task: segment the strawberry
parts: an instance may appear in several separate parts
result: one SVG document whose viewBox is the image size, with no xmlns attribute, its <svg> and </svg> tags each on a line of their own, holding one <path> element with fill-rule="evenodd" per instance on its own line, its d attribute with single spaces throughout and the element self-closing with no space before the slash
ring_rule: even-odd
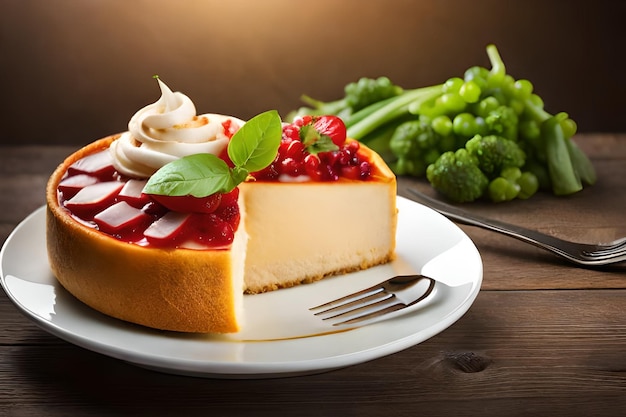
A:
<svg viewBox="0 0 626 417">
<path fill-rule="evenodd" d="M 170 210 L 175 212 L 186 213 L 202 213 L 206 214 L 213 213 L 220 205 L 222 197 L 222 194 L 217 193 L 204 197 L 195 197 L 191 195 L 177 196 L 150 194 L 150 197 L 158 203 Z"/>
<path fill-rule="evenodd" d="M 152 224 L 145 230 L 144 235 L 150 243 L 155 245 L 170 246 L 178 242 L 185 229 L 190 224 L 191 214 L 175 212 L 169 212 Z"/>
<path fill-rule="evenodd" d="M 147 181 L 143 180 L 130 179 L 126 183 L 118 195 L 118 200 L 125 201 L 133 207 L 140 208 L 144 206 L 150 202 L 150 198 L 145 194 L 142 191 Z"/>
<path fill-rule="evenodd" d="M 321 135 L 325 135 L 330 137 L 333 143 L 339 147 L 343 145 L 346 140 L 347 134 L 347 129 L 342 119 L 336 116 L 330 115 L 325 115 L 323 116 L 319 116 L 313 117 L 312 122 L 314 127 Z"/>
<path fill-rule="evenodd" d="M 149 224 L 150 216 L 140 209 L 133 207 L 124 201 L 120 201 L 100 212 L 94 216 L 94 221 L 99 225 L 99 230 L 112 235 L 126 231 L 128 232 L 139 229 L 142 230 Z M 132 233 L 127 233 L 127 238 L 131 240 Z"/>
<path fill-rule="evenodd" d="M 110 153 L 106 150 L 93 154 L 89 155 L 75 162 L 68 168 L 68 172 L 70 175 L 83 174 L 87 174 L 98 178 L 103 181 L 109 181 L 115 172 L 115 168 L 112 164 L 112 159 Z"/>
<path fill-rule="evenodd" d="M 85 186 L 70 199 L 65 201 L 65 206 L 74 214 L 86 220 L 90 220 L 92 216 L 112 205 L 119 192 L 124 185 L 122 182 L 114 181 L 101 182 Z"/>
</svg>

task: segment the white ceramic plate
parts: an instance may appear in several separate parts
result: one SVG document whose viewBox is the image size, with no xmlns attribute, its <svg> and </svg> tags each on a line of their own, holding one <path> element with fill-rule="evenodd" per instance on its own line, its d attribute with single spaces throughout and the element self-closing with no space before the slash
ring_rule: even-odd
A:
<svg viewBox="0 0 626 417">
<path fill-rule="evenodd" d="M 8 238 L 0 253 L 1 283 L 8 296 L 18 309 L 43 329 L 69 342 L 90 350 L 154 370 L 186 375 L 227 378 L 262 378 L 316 373 L 364 362 L 397 352 L 422 342 L 444 330 L 456 321 L 468 310 L 478 294 L 482 280 L 482 260 L 474 244 L 455 224 L 429 208 L 398 196 L 399 220 L 397 238 L 397 261 L 364 271 L 326 279 L 315 283 L 263 294 L 245 297 L 245 331 L 231 335 L 195 335 L 158 331 L 131 324 L 100 314 L 75 299 L 59 285 L 49 269 L 45 240 L 45 207 L 40 208 L 24 220 Z M 372 285 L 399 273 L 415 273 L 420 271 L 451 286 L 440 286 L 430 301 L 420 308 L 392 319 L 349 330 L 338 332 L 311 314 L 308 308 L 350 292 Z"/>
</svg>

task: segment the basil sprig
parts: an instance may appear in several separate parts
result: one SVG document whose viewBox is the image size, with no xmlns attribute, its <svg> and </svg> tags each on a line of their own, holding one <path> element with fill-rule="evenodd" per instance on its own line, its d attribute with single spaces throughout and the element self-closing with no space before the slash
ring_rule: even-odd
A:
<svg viewBox="0 0 626 417">
<path fill-rule="evenodd" d="M 166 164 L 150 177 L 143 191 L 147 194 L 178 196 L 191 195 L 195 197 L 204 197 L 217 193 L 226 193 L 231 191 L 239 184 L 245 180 L 250 173 L 258 171 L 269 165 L 276 157 L 282 134 L 281 119 L 276 110 L 270 110 L 254 117 L 245 123 L 233 136 L 229 142 L 227 150 L 229 157 L 234 165 L 231 169 L 226 162 L 213 154 L 197 154 L 186 156 Z"/>
</svg>

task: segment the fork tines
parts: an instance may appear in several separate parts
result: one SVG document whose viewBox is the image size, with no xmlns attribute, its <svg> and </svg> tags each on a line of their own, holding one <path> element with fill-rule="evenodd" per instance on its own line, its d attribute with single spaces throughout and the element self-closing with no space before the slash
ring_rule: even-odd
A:
<svg viewBox="0 0 626 417">
<path fill-rule="evenodd" d="M 366 321 L 373 321 L 389 313 L 400 310 L 415 304 L 429 295 L 433 292 L 435 281 L 429 278 L 419 275 L 412 275 L 408 276 L 398 276 L 376 285 L 360 291 L 309 309 L 324 321 L 334 321 L 333 326 L 352 324 L 362 324 Z"/>
<path fill-rule="evenodd" d="M 314 307 L 310 309 L 314 314 L 323 320 L 340 319 L 333 326 L 358 323 L 407 307 L 392 294 L 385 292 L 383 288 L 375 286 L 351 295 Z"/>
</svg>

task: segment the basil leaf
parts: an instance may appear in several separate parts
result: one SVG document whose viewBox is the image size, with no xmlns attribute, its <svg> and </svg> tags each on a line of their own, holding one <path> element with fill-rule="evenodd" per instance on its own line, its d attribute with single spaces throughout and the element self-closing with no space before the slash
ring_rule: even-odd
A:
<svg viewBox="0 0 626 417">
<path fill-rule="evenodd" d="M 197 197 L 204 197 L 212 194 L 229 192 L 236 187 L 230 169 L 225 161 L 212 154 L 194 154 L 173 161 L 165 165 L 150 177 L 143 191 L 147 194 L 178 196 L 191 195 Z"/>
<path fill-rule="evenodd" d="M 249 172 L 259 171 L 269 165 L 275 159 L 282 135 L 282 127 L 281 120 L 276 110 L 270 110 L 254 117 L 245 123 L 232 137 L 228 147 L 228 155 L 234 165 Z"/>
</svg>

